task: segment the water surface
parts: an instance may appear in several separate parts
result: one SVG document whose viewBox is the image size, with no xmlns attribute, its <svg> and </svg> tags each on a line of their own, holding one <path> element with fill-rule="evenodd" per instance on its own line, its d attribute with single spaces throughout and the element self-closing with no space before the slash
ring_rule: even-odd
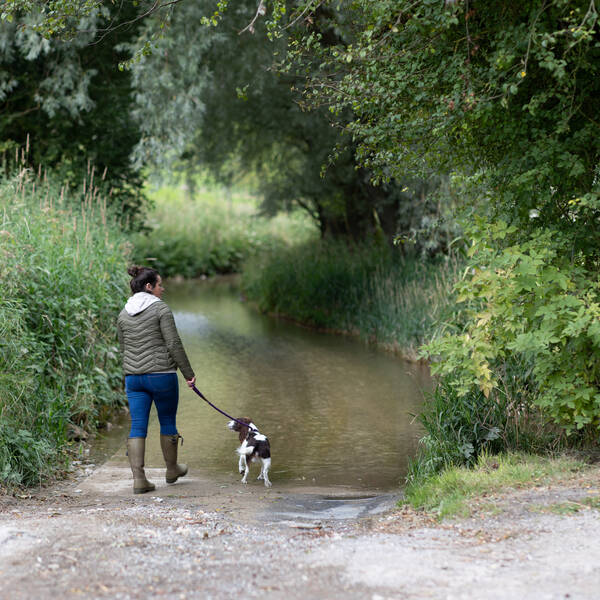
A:
<svg viewBox="0 0 600 600">
<path fill-rule="evenodd" d="M 288 482 L 317 486 L 338 486 L 350 489 L 388 490 L 398 488 L 406 469 L 408 458 L 414 455 L 419 431 L 412 417 L 422 403 L 422 389 L 430 384 L 427 369 L 368 348 L 355 339 L 310 331 L 281 320 L 259 314 L 241 300 L 234 279 L 217 282 L 168 282 L 164 298 L 174 312 L 176 323 L 197 378 L 197 386 L 211 402 L 235 417 L 250 416 L 270 441 L 273 455 L 271 477 L 274 484 Z M 219 477 L 237 471 L 237 435 L 226 428 L 227 420 L 188 389 L 180 375 L 180 405 L 178 415 L 178 428 L 185 439 L 181 455 L 191 468 Z M 156 416 L 153 408 L 149 432 L 147 466 L 162 466 Z M 259 475 L 255 465 L 250 476 Z"/>
</svg>

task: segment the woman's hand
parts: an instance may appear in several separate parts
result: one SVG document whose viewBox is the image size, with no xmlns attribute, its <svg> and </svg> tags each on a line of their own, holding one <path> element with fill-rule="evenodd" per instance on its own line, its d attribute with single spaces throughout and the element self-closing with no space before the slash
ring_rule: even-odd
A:
<svg viewBox="0 0 600 600">
<path fill-rule="evenodd" d="M 196 379 L 195 376 L 190 380 L 186 380 L 187 385 L 192 389 L 195 384 Z"/>
</svg>

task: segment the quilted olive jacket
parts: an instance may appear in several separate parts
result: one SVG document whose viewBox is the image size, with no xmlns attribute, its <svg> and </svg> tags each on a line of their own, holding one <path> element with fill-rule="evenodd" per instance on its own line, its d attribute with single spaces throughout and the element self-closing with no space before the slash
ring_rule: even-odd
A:
<svg viewBox="0 0 600 600">
<path fill-rule="evenodd" d="M 173 371 L 179 368 L 186 380 L 192 379 L 194 374 L 177 331 L 173 315 L 167 304 L 162 301 L 158 300 L 134 315 L 130 315 L 124 308 L 119 315 L 117 322 L 118 335 L 125 374 L 141 374 L 157 372 Z"/>
</svg>

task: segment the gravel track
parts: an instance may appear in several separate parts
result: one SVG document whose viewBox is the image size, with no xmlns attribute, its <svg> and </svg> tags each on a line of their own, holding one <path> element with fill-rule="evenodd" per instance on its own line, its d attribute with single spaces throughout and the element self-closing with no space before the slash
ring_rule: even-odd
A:
<svg viewBox="0 0 600 600">
<path fill-rule="evenodd" d="M 157 598 L 231 599 L 238 598 L 378 600 L 389 599 L 442 599 L 597 600 L 600 596 L 600 512 L 588 506 L 586 499 L 600 498 L 600 469 L 560 487 L 538 487 L 481 499 L 470 519 L 439 523 L 428 516 L 405 508 L 395 508 L 395 495 L 366 498 L 347 492 L 274 485 L 269 491 L 257 482 L 241 487 L 235 475 L 217 482 L 192 474 L 171 487 L 159 482 L 163 471 L 150 469 L 148 474 L 158 485 L 155 493 L 132 496 L 130 474 L 121 455 L 101 467 L 82 469 L 74 478 L 23 498 L 0 497 L 0 597 L 15 599 L 111 598 L 120 599 Z"/>
</svg>

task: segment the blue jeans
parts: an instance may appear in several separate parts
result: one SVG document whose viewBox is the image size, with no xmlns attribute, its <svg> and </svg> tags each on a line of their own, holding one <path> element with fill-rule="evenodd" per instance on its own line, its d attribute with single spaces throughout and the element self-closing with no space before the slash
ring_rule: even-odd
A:
<svg viewBox="0 0 600 600">
<path fill-rule="evenodd" d="M 176 373 L 150 373 L 139 375 L 125 375 L 125 389 L 129 405 L 131 420 L 131 429 L 128 437 L 135 438 L 146 438 L 150 411 L 153 401 L 156 407 L 160 424 L 160 435 L 174 435 L 178 433 L 176 427 L 176 415 L 178 404 L 178 379 Z"/>
</svg>

